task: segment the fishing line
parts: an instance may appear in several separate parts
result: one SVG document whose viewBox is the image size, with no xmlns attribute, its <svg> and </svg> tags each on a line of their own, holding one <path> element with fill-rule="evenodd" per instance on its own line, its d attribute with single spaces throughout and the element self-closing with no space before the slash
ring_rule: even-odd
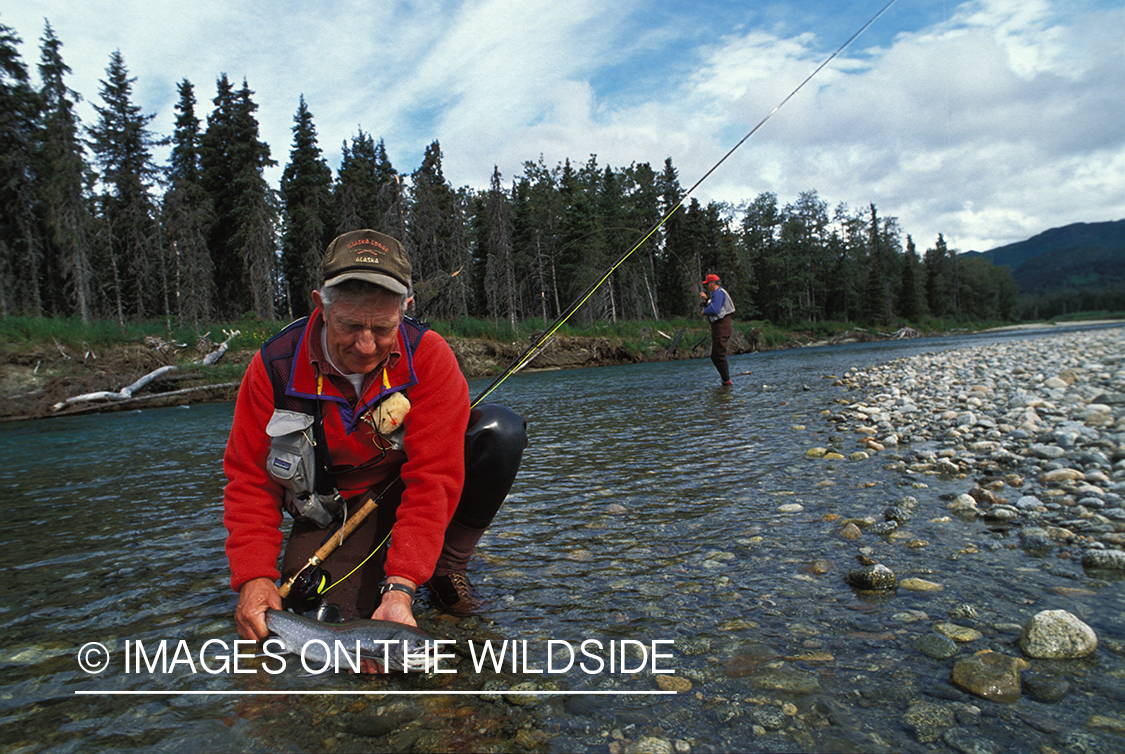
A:
<svg viewBox="0 0 1125 754">
<path fill-rule="evenodd" d="M 812 79 L 890 8 L 898 0 L 890 0 L 829 56 L 708 170 L 685 192 L 677 203 L 630 248 L 616 260 L 608 270 L 577 297 L 535 341 L 526 349 L 470 404 L 474 407 L 490 394 L 512 374 L 532 360 L 543 345 L 637 249 L 645 243 L 680 209 L 687 198 Z"/>
<path fill-rule="evenodd" d="M 389 532 L 382 541 L 358 564 L 350 571 L 342 577 L 317 593 L 322 595 L 326 593 L 343 582 L 352 575 L 377 553 L 391 537 L 391 532 Z"/>
</svg>

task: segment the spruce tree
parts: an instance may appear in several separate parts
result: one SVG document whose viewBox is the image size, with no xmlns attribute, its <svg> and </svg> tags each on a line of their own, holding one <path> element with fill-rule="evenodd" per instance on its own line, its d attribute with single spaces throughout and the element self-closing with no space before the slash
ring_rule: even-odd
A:
<svg viewBox="0 0 1125 754">
<path fill-rule="evenodd" d="M 277 164 L 269 156 L 270 148 L 258 139 L 258 123 L 255 115 L 258 105 L 251 100 L 253 93 L 245 80 L 235 99 L 234 121 L 237 133 L 246 148 L 244 154 L 246 158 L 234 179 L 235 201 L 232 218 L 236 229 L 232 241 L 247 273 L 251 311 L 262 319 L 273 320 L 283 303 L 279 294 L 280 271 L 277 256 L 276 234 L 278 222 L 278 204 L 275 192 L 270 188 L 263 175 L 264 167 Z"/>
<path fill-rule="evenodd" d="M 779 248 L 782 219 L 778 206 L 776 193 L 762 192 L 746 207 L 741 224 L 743 264 L 750 279 L 748 287 L 756 303 L 756 308 L 765 318 L 776 322 L 781 321 L 777 304 L 781 297 L 782 280 Z"/>
<path fill-rule="evenodd" d="M 486 260 L 485 265 L 484 290 L 488 306 L 487 312 L 496 320 L 505 317 L 515 333 L 518 313 L 516 302 L 516 288 L 512 247 L 512 228 L 509 202 L 501 184 L 501 178 L 498 167 L 494 167 L 484 211 L 487 218 Z"/>
<path fill-rule="evenodd" d="M 169 169 L 169 187 L 163 198 L 164 241 L 173 276 L 173 289 L 175 293 L 175 313 L 179 324 L 190 323 L 198 329 L 214 317 L 216 290 L 213 263 L 207 246 L 209 229 L 214 217 L 209 200 L 202 187 L 200 153 L 200 120 L 196 117 L 194 88 L 190 81 L 184 79 L 176 86 L 179 96 Z"/>
<path fill-rule="evenodd" d="M 622 289 L 627 310 L 634 312 L 636 319 L 651 316 L 653 320 L 660 319 L 657 298 L 657 262 L 660 249 L 659 233 L 644 241 L 624 266 L 625 272 Z M 634 243 L 641 241 L 641 237 L 657 224 L 661 217 L 657 176 L 649 162 L 632 165 L 623 171 L 623 193 L 626 199 L 622 220 L 624 225 L 635 229 L 634 237 L 629 242 Z"/>
<path fill-rule="evenodd" d="M 39 315 L 43 312 L 41 285 L 43 277 L 41 245 L 35 222 L 34 167 L 35 134 L 39 108 L 38 98 L 30 85 L 26 66 L 20 57 L 17 47 L 23 40 L 10 28 L 0 23 L 0 205 L 3 209 L 0 213 L 0 315 L 17 313 Z"/>
<path fill-rule="evenodd" d="M 157 175 L 150 152 L 155 140 L 147 128 L 153 117 L 142 113 L 140 107 L 132 102 L 132 85 L 136 78 L 130 78 L 120 50 L 111 54 L 105 80 L 101 82 L 101 105 L 93 105 L 98 117 L 96 124 L 87 128 L 90 147 L 99 169 L 99 202 L 101 209 L 101 248 L 112 274 L 110 282 L 110 296 L 118 321 L 123 325 L 127 314 L 139 320 L 161 312 L 164 290 L 159 261 L 157 230 L 150 191 Z"/>
<path fill-rule="evenodd" d="M 596 243 L 596 230 L 588 188 L 582 185 L 582 178 L 567 159 L 559 175 L 559 202 L 558 251 L 556 264 L 562 308 L 566 309 L 589 285 L 596 274 L 589 251 L 591 243 Z M 575 316 L 575 322 L 587 325 L 598 315 L 590 306 L 584 306 Z"/>
<path fill-rule="evenodd" d="M 342 158 L 334 189 L 335 204 L 337 212 L 336 233 L 368 228 L 402 239 L 404 228 L 401 182 L 387 155 L 383 139 L 375 143 L 371 136 L 361 130 L 352 138 L 350 146 L 346 141 L 342 147 Z"/>
<path fill-rule="evenodd" d="M 246 81 L 237 93 L 224 72 L 218 79 L 214 107 L 200 142 L 201 183 L 212 204 L 214 217 L 209 236 L 209 247 L 216 277 L 218 298 L 217 312 L 220 316 L 237 317 L 248 311 L 273 312 L 276 289 L 276 264 L 266 256 L 273 242 L 266 243 L 272 228 L 276 223 L 275 199 L 263 176 L 263 168 L 275 165 L 268 146 L 259 139 L 258 123 L 254 114 L 257 109 Z"/>
<path fill-rule="evenodd" d="M 686 213 L 681 205 L 683 194 L 672 160 L 668 158 L 658 181 L 662 214 L 666 215 L 679 206 L 663 225 L 663 246 L 657 271 L 659 305 L 662 316 L 681 317 L 695 314 L 697 296 L 693 299 L 693 290 L 699 291 L 698 279 L 692 281 L 696 274 L 692 267 L 693 255 L 690 245 L 686 243 L 681 232 L 681 227 Z"/>
<path fill-rule="evenodd" d="M 66 85 L 64 78 L 72 70 L 62 61 L 61 44 L 48 22 L 41 41 L 40 75 L 42 111 L 36 159 L 38 206 L 43 232 L 44 255 L 47 273 L 44 282 L 44 300 L 46 311 L 57 316 L 78 315 L 84 323 L 89 323 L 94 315 L 93 298 L 94 271 L 89 254 L 89 234 L 91 222 L 85 189 L 86 165 L 79 120 L 74 107 L 81 97 Z"/>
<path fill-rule="evenodd" d="M 413 247 L 414 274 L 416 281 L 416 308 L 427 317 L 449 319 L 466 316 L 471 285 L 467 274 L 471 258 L 464 222 L 463 198 L 458 196 L 449 185 L 442 172 L 442 155 L 440 145 L 436 140 L 427 147 L 421 165 L 412 175 L 412 200 L 409 224 L 409 240 Z"/>
<path fill-rule="evenodd" d="M 921 305 L 922 299 L 917 283 L 918 269 L 920 264 L 912 238 L 908 234 L 906 252 L 903 260 L 899 310 L 902 317 L 908 322 L 916 323 L 920 320 L 922 313 Z"/>
<path fill-rule="evenodd" d="M 283 210 L 282 263 L 290 311 L 294 317 L 311 313 L 310 293 L 318 283 L 320 261 L 335 229 L 332 220 L 332 173 L 321 154 L 311 113 L 302 95 L 294 118 L 293 141 L 289 162 L 283 173 L 280 186 L 280 196 Z"/>
<path fill-rule="evenodd" d="M 529 310 L 546 320 L 550 320 L 557 316 L 566 304 L 560 302 L 556 261 L 558 217 L 557 173 L 546 166 L 541 155 L 537 162 L 525 161 L 523 176 L 517 181 L 513 196 L 513 241 L 516 257 L 521 268 L 528 270 L 529 276 L 525 287 Z"/>
<path fill-rule="evenodd" d="M 931 314 L 936 317 L 944 317 L 953 314 L 954 309 L 953 304 L 952 266 L 946 243 L 942 234 L 939 234 L 934 247 L 927 250 L 924 256 L 924 266 L 926 271 L 925 288 L 926 301 Z"/>
</svg>

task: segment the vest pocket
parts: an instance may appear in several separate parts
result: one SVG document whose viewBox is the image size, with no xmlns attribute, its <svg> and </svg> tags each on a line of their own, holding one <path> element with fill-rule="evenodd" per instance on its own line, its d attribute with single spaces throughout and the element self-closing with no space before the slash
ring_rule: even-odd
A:
<svg viewBox="0 0 1125 754">
<path fill-rule="evenodd" d="M 316 473 L 315 449 L 312 433 L 313 417 L 303 413 L 276 409 L 265 430 L 272 439 L 266 461 L 268 474 L 284 487 L 282 506 L 297 520 L 308 519 L 323 527 L 330 523 L 339 511 L 339 506 L 331 496 L 320 496 L 315 493 Z"/>
</svg>

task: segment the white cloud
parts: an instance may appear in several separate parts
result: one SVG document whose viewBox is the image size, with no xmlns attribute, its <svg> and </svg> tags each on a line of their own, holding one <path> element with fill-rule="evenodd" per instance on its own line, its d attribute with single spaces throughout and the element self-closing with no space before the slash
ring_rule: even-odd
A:
<svg viewBox="0 0 1125 754">
<path fill-rule="evenodd" d="M 590 154 L 615 167 L 672 157 L 684 186 L 692 185 L 882 4 L 857 9 L 828 4 L 682 4 L 596 0 L 444 0 L 384 3 L 355 0 L 310 4 L 296 0 L 183 4 L 162 0 L 70 3 L 59 0 L 28 0 L 0 18 L 25 36 L 24 58 L 34 69 L 44 15 L 54 24 L 73 74 L 70 86 L 95 102 L 110 52 L 121 48 L 142 107 L 157 114 L 154 130 L 171 133 L 177 81 L 187 77 L 195 84 L 200 118 L 210 112 L 216 76 L 225 71 L 237 86 L 245 77 L 256 94 L 262 134 L 280 164 L 287 162 L 298 96 L 305 94 L 328 161 L 338 161 L 340 143 L 360 129 L 384 140 L 397 169 L 412 172 L 429 142 L 440 139 L 450 182 L 484 188 L 496 164 L 509 182 L 528 160 L 585 162 Z M 897 216 L 922 250 L 942 232 L 954 248 L 984 249 L 1028 237 L 1053 225 L 1125 218 L 1125 121 L 1122 117 L 1125 9 L 1107 0 L 974 0 L 946 6 L 898 4 L 786 105 L 696 191 L 700 200 L 746 201 L 772 190 L 784 203 L 813 188 L 830 204 L 877 205 L 881 214 Z"/>
</svg>

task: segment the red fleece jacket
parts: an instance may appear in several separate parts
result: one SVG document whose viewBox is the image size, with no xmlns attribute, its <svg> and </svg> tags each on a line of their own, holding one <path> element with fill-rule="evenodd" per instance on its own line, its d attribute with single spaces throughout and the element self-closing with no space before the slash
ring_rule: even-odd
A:
<svg viewBox="0 0 1125 754">
<path fill-rule="evenodd" d="M 458 502 L 464 480 L 464 439 L 469 413 L 468 385 L 448 344 L 434 331 L 426 331 L 414 351 L 412 362 L 417 383 L 404 391 L 412 406 L 404 419 L 405 436 L 402 451 L 391 451 L 372 468 L 343 475 L 338 480 L 341 494 L 350 501 L 374 487 L 381 488 L 400 472 L 405 485 L 386 561 L 386 575 L 403 577 L 421 585 L 430 578 L 441 549 L 445 531 Z M 237 591 L 246 581 L 261 577 L 279 579 L 278 561 L 282 542 L 282 486 L 266 472 L 266 462 L 271 440 L 264 431 L 274 411 L 273 390 L 260 352 L 254 356 L 241 385 L 224 460 L 226 478 L 224 522 L 228 531 L 226 550 L 231 570 L 231 587 Z M 329 379 L 323 380 L 324 427 L 333 465 L 358 465 L 378 456 L 371 427 L 363 422 L 349 435 L 337 399 L 343 397 Z M 316 395 L 316 374 L 309 358 L 309 340 L 314 331 L 319 338 L 320 316 L 316 312 L 305 329 L 290 385 L 301 393 Z M 411 382 L 411 360 L 403 356 L 388 372 L 388 382 L 393 386 Z M 382 380 L 372 380 L 364 396 L 365 403 L 376 399 L 382 389 Z M 405 349 L 400 328 L 398 350 Z"/>
</svg>

